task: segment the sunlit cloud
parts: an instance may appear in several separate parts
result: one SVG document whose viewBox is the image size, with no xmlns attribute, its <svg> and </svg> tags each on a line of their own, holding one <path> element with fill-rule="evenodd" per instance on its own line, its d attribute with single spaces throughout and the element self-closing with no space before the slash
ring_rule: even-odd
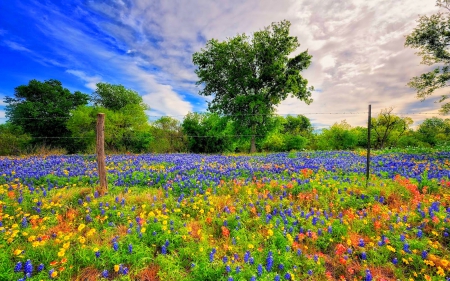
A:
<svg viewBox="0 0 450 281">
<path fill-rule="evenodd" d="M 75 70 L 66 70 L 66 72 L 72 74 L 76 76 L 85 82 L 86 82 L 85 86 L 90 89 L 94 91 L 95 91 L 97 87 L 96 86 L 97 83 L 101 82 L 102 78 L 101 77 L 96 75 L 94 76 L 90 76 L 86 75 L 83 71 Z"/>
<path fill-rule="evenodd" d="M 101 81 L 123 85 L 139 92 L 151 109 L 147 114 L 156 116 L 165 115 L 179 116 L 191 111 L 204 111 L 211 97 L 200 97 L 195 82 L 199 79 L 195 76 L 192 54 L 202 49 L 208 39 L 225 40 L 243 32 L 248 35 L 271 24 L 286 19 L 291 22 L 291 35 L 296 36 L 301 45 L 294 54 L 307 50 L 313 56 L 311 66 L 302 74 L 316 90 L 312 93 L 314 101 L 311 105 L 289 98 L 277 107 L 278 114 L 306 114 L 318 127 L 329 126 L 344 119 L 354 126 L 364 126 L 367 121 L 367 108 L 370 103 L 374 114 L 385 108 L 394 107 L 396 112 L 414 113 L 418 111 L 437 112 L 439 106 L 432 97 L 423 104 L 418 100 L 414 91 L 406 85 L 411 78 L 426 71 L 430 68 L 420 64 L 420 59 L 413 50 L 404 47 L 405 35 L 409 34 L 417 24 L 418 15 L 431 14 L 438 11 L 434 0 L 365 1 L 361 0 L 337 1 L 318 1 L 296 0 L 263 1 L 255 0 L 243 1 L 185 1 L 106 0 L 102 1 L 75 1 L 69 12 L 57 5 L 35 1 L 21 7 L 36 23 L 37 32 L 46 40 L 51 41 L 48 46 L 54 56 L 48 57 L 31 48 L 32 44 L 25 38 L 3 41 L 8 48 L 25 53 L 42 64 L 58 66 L 87 88 L 94 90 L 96 83 Z M 411 115 L 414 120 L 423 120 L 423 116 Z M 45 11 L 47 18 L 41 17 L 39 11 Z M 9 33 L 0 29 L 0 35 Z"/>
</svg>

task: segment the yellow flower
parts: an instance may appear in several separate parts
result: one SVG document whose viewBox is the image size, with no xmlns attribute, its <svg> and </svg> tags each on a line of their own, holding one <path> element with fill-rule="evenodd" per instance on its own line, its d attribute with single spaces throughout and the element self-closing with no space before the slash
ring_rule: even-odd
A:
<svg viewBox="0 0 450 281">
<path fill-rule="evenodd" d="M 70 246 L 70 242 L 67 242 L 63 244 L 63 248 L 66 249 L 68 249 Z"/>
<path fill-rule="evenodd" d="M 78 238 L 80 239 L 78 239 L 81 244 L 84 244 L 85 243 L 85 239 L 82 235 L 81 237 Z"/>
<path fill-rule="evenodd" d="M 58 275 L 58 272 L 57 271 L 53 271 L 51 274 L 51 277 L 54 278 Z"/>
<path fill-rule="evenodd" d="M 248 244 L 248 248 L 251 249 L 255 248 L 254 247 L 254 245 L 250 244 Z"/>
<path fill-rule="evenodd" d="M 14 251 L 14 255 L 18 256 L 18 255 L 22 254 L 23 250 L 17 249 Z"/>
<path fill-rule="evenodd" d="M 84 224 L 80 224 L 78 228 L 78 231 L 81 232 L 85 227 L 85 225 Z"/>
<path fill-rule="evenodd" d="M 443 269 L 439 266 L 438 267 L 437 274 L 442 277 L 446 276 L 445 275 L 445 273 Z"/>
<path fill-rule="evenodd" d="M 117 272 L 119 271 L 120 267 L 119 265 L 114 265 L 114 271 Z"/>
</svg>

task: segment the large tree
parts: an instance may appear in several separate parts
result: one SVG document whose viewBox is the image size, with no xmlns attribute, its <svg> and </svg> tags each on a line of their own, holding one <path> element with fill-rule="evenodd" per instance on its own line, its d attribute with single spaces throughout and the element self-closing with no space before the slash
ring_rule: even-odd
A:
<svg viewBox="0 0 450 281">
<path fill-rule="evenodd" d="M 196 83 L 203 86 L 199 93 L 205 96 L 213 96 L 212 100 L 208 105 L 209 111 L 227 116 L 234 121 L 236 133 L 251 136 L 251 147 L 250 152 L 256 152 L 256 138 L 265 136 L 268 131 L 270 117 L 274 113 L 276 106 L 290 95 L 304 101 L 308 104 L 312 102 L 311 95 L 312 87 L 307 87 L 308 81 L 299 74 L 310 65 L 311 57 L 306 50 L 295 56 L 291 55 L 300 45 L 297 38 L 289 35 L 290 21 L 281 21 L 254 33 L 252 37 L 242 34 L 221 42 L 215 39 L 211 39 L 206 43 L 206 47 L 193 55 L 193 62 L 197 67 L 195 72 L 200 80 Z"/>
<path fill-rule="evenodd" d="M 400 117 L 392 113 L 393 108 L 382 109 L 379 115 L 375 118 L 371 118 L 371 128 L 374 134 L 375 138 L 375 148 L 383 149 L 388 144 L 392 145 L 396 145 L 396 143 L 401 136 L 407 132 L 408 132 L 409 128 L 413 123 L 412 119 L 408 117 Z"/>
<path fill-rule="evenodd" d="M 428 96 L 432 94 L 435 90 L 449 86 L 450 76 L 450 54 L 449 50 L 450 42 L 450 0 L 438 0 L 436 5 L 446 10 L 446 12 L 439 12 L 430 16 L 421 16 L 418 21 L 418 26 L 406 38 L 405 46 L 411 47 L 419 50 L 418 54 L 422 57 L 422 63 L 428 65 L 438 64 L 438 66 L 433 70 L 416 77 L 412 78 L 408 85 L 417 90 L 417 96 L 423 100 Z M 442 103 L 441 112 L 445 114 L 450 113 L 450 103 Z M 449 98 L 449 94 L 441 95 L 440 103 Z"/>
<path fill-rule="evenodd" d="M 148 109 L 148 107 L 143 101 L 142 97 L 134 90 L 125 88 L 123 85 L 119 85 L 106 83 L 97 83 L 95 93 L 94 91 L 92 100 L 96 106 L 100 106 L 114 111 L 122 110 L 121 109 L 128 105 L 139 105 L 143 109 Z"/>
<path fill-rule="evenodd" d="M 63 87 L 60 81 L 51 79 L 44 82 L 33 80 L 29 81 L 28 85 L 22 85 L 15 88 L 15 96 L 5 98 L 6 108 L 6 115 L 9 119 L 10 124 L 21 126 L 24 131 L 32 136 L 34 143 L 67 148 L 69 152 L 74 149 L 72 141 L 70 138 L 70 133 L 66 127 L 66 121 L 70 116 L 69 112 L 81 105 L 88 104 L 89 96 L 78 91 L 72 93 L 67 89 Z"/>
</svg>

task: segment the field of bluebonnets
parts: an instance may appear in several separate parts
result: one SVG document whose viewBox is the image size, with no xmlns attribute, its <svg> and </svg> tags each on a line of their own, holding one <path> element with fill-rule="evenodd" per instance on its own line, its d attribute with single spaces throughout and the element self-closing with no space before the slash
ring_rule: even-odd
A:
<svg viewBox="0 0 450 281">
<path fill-rule="evenodd" d="M 354 152 L 301 152 L 248 156 L 213 156 L 189 154 L 154 155 L 120 155 L 107 157 L 109 191 L 102 197 L 95 191 L 98 181 L 95 156 L 0 157 L 0 280 L 308 280 L 450 280 L 450 152 L 440 152 L 429 154 L 383 154 L 372 157 L 372 168 L 369 185 L 365 180 L 365 156 Z"/>
</svg>

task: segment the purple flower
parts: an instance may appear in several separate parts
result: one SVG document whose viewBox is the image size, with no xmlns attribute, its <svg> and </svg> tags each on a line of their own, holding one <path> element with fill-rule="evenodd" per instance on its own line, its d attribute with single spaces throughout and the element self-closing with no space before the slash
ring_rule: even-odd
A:
<svg viewBox="0 0 450 281">
<path fill-rule="evenodd" d="M 103 278 L 108 278 L 109 274 L 108 275 L 108 270 L 104 269 L 106 270 L 103 270 L 101 275 L 102 275 Z"/>
<path fill-rule="evenodd" d="M 398 259 L 397 258 L 393 258 L 392 261 L 393 264 L 396 265 L 398 264 Z"/>
<path fill-rule="evenodd" d="M 132 244 L 129 244 L 128 247 L 128 252 L 130 255 L 133 251 L 133 249 Z"/>
<path fill-rule="evenodd" d="M 365 243 L 363 239 L 360 239 L 358 245 L 360 247 L 364 247 L 365 245 Z"/>
<path fill-rule="evenodd" d="M 369 269 L 367 269 L 366 272 L 365 279 L 363 280 L 368 281 L 372 281 L 373 279 L 373 278 Z"/>
<path fill-rule="evenodd" d="M 274 279 L 274 281 L 280 281 L 280 276 L 277 274 Z"/>
<path fill-rule="evenodd" d="M 118 243 L 116 242 L 117 241 L 113 242 L 113 247 L 114 251 L 118 251 L 118 247 L 119 247 Z"/>
<path fill-rule="evenodd" d="M 291 280 L 291 276 L 290 273 L 287 272 L 284 276 L 285 279 L 287 280 Z"/>
</svg>

